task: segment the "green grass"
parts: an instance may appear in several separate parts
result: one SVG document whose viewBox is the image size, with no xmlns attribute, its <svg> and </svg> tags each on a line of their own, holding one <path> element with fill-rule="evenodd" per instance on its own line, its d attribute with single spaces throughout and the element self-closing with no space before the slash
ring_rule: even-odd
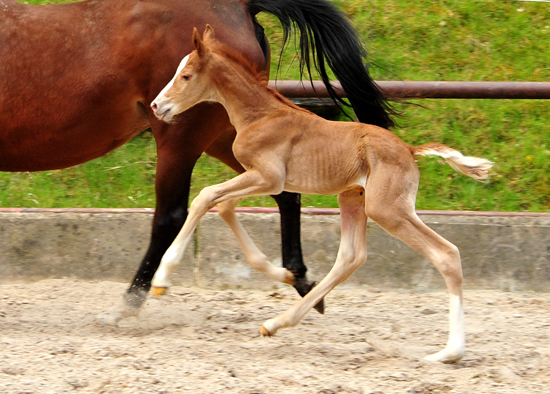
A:
<svg viewBox="0 0 550 394">
<path fill-rule="evenodd" d="M 503 1 L 433 1 L 429 2 L 346 0 L 335 2 L 349 14 L 367 45 L 372 74 L 378 80 L 544 81 L 550 81 L 550 3 Z M 469 155 L 487 157 L 496 163 L 489 182 L 480 183 L 457 173 L 433 159 L 419 161 L 421 180 L 417 202 L 417 209 L 483 210 L 549 212 L 550 206 L 550 102 L 543 100 L 416 100 L 409 104 L 395 104 L 403 113 L 395 132 L 407 143 L 420 144 L 431 141 L 445 143 Z M 144 133 L 113 153 L 71 169 L 40 173 L 0 174 L 0 206 L 29 207 L 154 207 L 154 174 L 156 155 L 154 140 L 149 133 Z M 265 27 L 272 46 L 273 57 L 272 78 L 295 80 L 298 76 L 292 48 L 285 51 L 280 69 L 276 72 L 282 34 L 277 21 L 270 16 L 260 15 L 260 21 Z M 216 160 L 203 156 L 194 171 L 192 195 L 196 195 L 202 187 L 231 178 L 234 174 Z M 332 196 L 303 196 L 303 206 L 337 207 L 336 198 Z M 244 201 L 246 205 L 273 206 L 273 201 L 268 196 Z"/>
</svg>

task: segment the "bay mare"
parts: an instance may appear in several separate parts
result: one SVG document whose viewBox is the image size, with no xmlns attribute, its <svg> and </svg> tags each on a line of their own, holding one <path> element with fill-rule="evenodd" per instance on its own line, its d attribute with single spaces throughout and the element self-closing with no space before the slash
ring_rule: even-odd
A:
<svg viewBox="0 0 550 394">
<path fill-rule="evenodd" d="M 126 316 L 135 315 L 145 298 L 161 258 L 180 230 L 186 218 L 190 182 L 193 166 L 203 151 L 219 159 L 238 172 L 244 171 L 230 149 L 236 134 L 223 107 L 216 103 L 203 103 L 191 109 L 170 124 L 157 120 L 150 109 L 151 101 L 171 79 L 181 59 L 192 51 L 190 37 L 194 26 L 204 26 L 207 20 L 217 30 L 219 39 L 260 69 L 268 71 L 270 54 L 268 41 L 255 17 L 260 11 L 270 12 L 280 19 L 285 30 L 285 41 L 294 23 L 298 31 L 302 65 L 307 69 L 313 60 L 316 65 L 329 64 L 346 91 L 360 120 L 386 127 L 393 124 L 384 98 L 371 79 L 364 64 L 364 51 L 355 31 L 345 16 L 326 0 L 94 0 L 65 4 L 36 6 L 10 0 L 0 0 L 0 171 L 37 171 L 65 168 L 99 157 L 117 148 L 148 127 L 152 128 L 158 151 L 156 179 L 156 209 L 152 226 L 150 245 L 121 304 L 103 316 L 104 321 L 114 324 Z M 281 211 L 283 265 L 294 274 L 296 289 L 303 297 L 313 285 L 307 280 L 300 247 L 299 194 L 282 193 L 274 197 Z M 328 83 L 327 73 L 321 68 L 321 77 Z"/>
<path fill-rule="evenodd" d="M 265 336 L 274 335 L 279 329 L 296 325 L 333 288 L 344 281 L 367 260 L 366 231 L 368 216 L 389 233 L 424 255 L 442 275 L 450 294 L 449 311 L 450 331 L 447 345 L 443 350 L 426 358 L 433 361 L 452 362 L 462 359 L 465 349 L 464 314 L 462 304 L 462 268 L 458 249 L 427 226 L 416 216 L 415 203 L 419 180 L 415 157 L 430 155 L 443 157 L 454 169 L 478 180 L 486 179 L 492 163 L 485 159 L 463 156 L 460 152 L 441 144 L 432 143 L 415 147 L 406 144 L 388 130 L 377 126 L 348 122 L 330 122 L 298 107 L 267 87 L 266 73 L 249 62 L 238 53 L 217 41 L 211 27 L 207 25 L 203 41 L 195 28 L 193 38 L 195 48 L 175 77 L 174 82 L 153 101 L 152 107 L 158 117 L 170 123 L 174 116 L 203 101 L 217 101 L 225 107 L 238 134 L 232 147 L 236 158 L 247 171 L 229 181 L 203 189 L 191 205 L 188 219 L 163 258 L 152 282 L 160 294 L 170 285 L 170 275 L 178 265 L 200 219 L 209 209 L 218 204 L 221 216 L 233 230 L 252 266 L 282 283 L 294 283 L 294 275 L 285 268 L 273 266 L 255 245 L 237 219 L 233 208 L 241 198 L 257 195 L 274 194 L 286 191 L 314 194 L 337 194 L 341 212 L 341 242 L 335 264 L 327 276 L 303 298 L 283 314 L 265 322 L 259 331 Z"/>
</svg>

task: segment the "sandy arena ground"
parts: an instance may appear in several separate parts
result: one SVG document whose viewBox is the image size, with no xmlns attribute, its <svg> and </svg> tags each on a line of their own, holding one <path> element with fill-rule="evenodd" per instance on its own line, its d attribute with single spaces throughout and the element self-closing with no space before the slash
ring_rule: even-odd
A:
<svg viewBox="0 0 550 394">
<path fill-rule="evenodd" d="M 490 291 L 466 291 L 465 298 L 468 351 L 462 362 L 449 365 L 425 362 L 422 357 L 443 347 L 447 338 L 447 296 L 443 293 L 417 294 L 356 289 L 335 290 L 327 299 L 326 313 L 323 317 L 312 310 L 298 327 L 279 331 L 274 338 L 260 338 L 258 330 L 263 321 L 283 311 L 297 299 L 292 289 L 281 289 L 276 292 L 222 291 L 175 287 L 169 296 L 147 301 L 139 318 L 130 318 L 113 327 L 101 325 L 95 317 L 117 302 L 127 285 L 109 282 L 92 283 L 64 279 L 0 286 L 0 393 L 237 393 L 253 394 L 314 393 L 324 394 L 341 393 L 550 393 L 550 294 L 518 294 Z"/>
</svg>

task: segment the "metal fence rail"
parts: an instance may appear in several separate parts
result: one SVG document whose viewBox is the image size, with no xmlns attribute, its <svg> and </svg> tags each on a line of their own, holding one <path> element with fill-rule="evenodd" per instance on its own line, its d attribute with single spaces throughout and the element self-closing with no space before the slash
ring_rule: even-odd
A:
<svg viewBox="0 0 550 394">
<path fill-rule="evenodd" d="M 388 98 L 404 98 L 408 99 L 419 98 L 460 99 L 550 99 L 550 82 L 473 82 L 451 81 L 447 82 L 437 81 L 381 81 L 376 83 Z M 276 89 L 283 95 L 289 98 L 324 98 L 329 97 L 328 92 L 321 81 L 314 81 L 313 87 L 309 81 L 271 81 L 270 86 Z M 339 82 L 334 82 L 333 86 L 345 97 Z"/>
</svg>

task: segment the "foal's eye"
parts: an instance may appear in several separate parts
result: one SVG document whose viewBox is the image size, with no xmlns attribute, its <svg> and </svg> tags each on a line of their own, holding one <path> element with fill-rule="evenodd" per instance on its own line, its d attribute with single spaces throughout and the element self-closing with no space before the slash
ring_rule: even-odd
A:
<svg viewBox="0 0 550 394">
<path fill-rule="evenodd" d="M 186 81 L 187 81 L 192 77 L 189 75 L 182 75 L 182 79 Z"/>
</svg>

